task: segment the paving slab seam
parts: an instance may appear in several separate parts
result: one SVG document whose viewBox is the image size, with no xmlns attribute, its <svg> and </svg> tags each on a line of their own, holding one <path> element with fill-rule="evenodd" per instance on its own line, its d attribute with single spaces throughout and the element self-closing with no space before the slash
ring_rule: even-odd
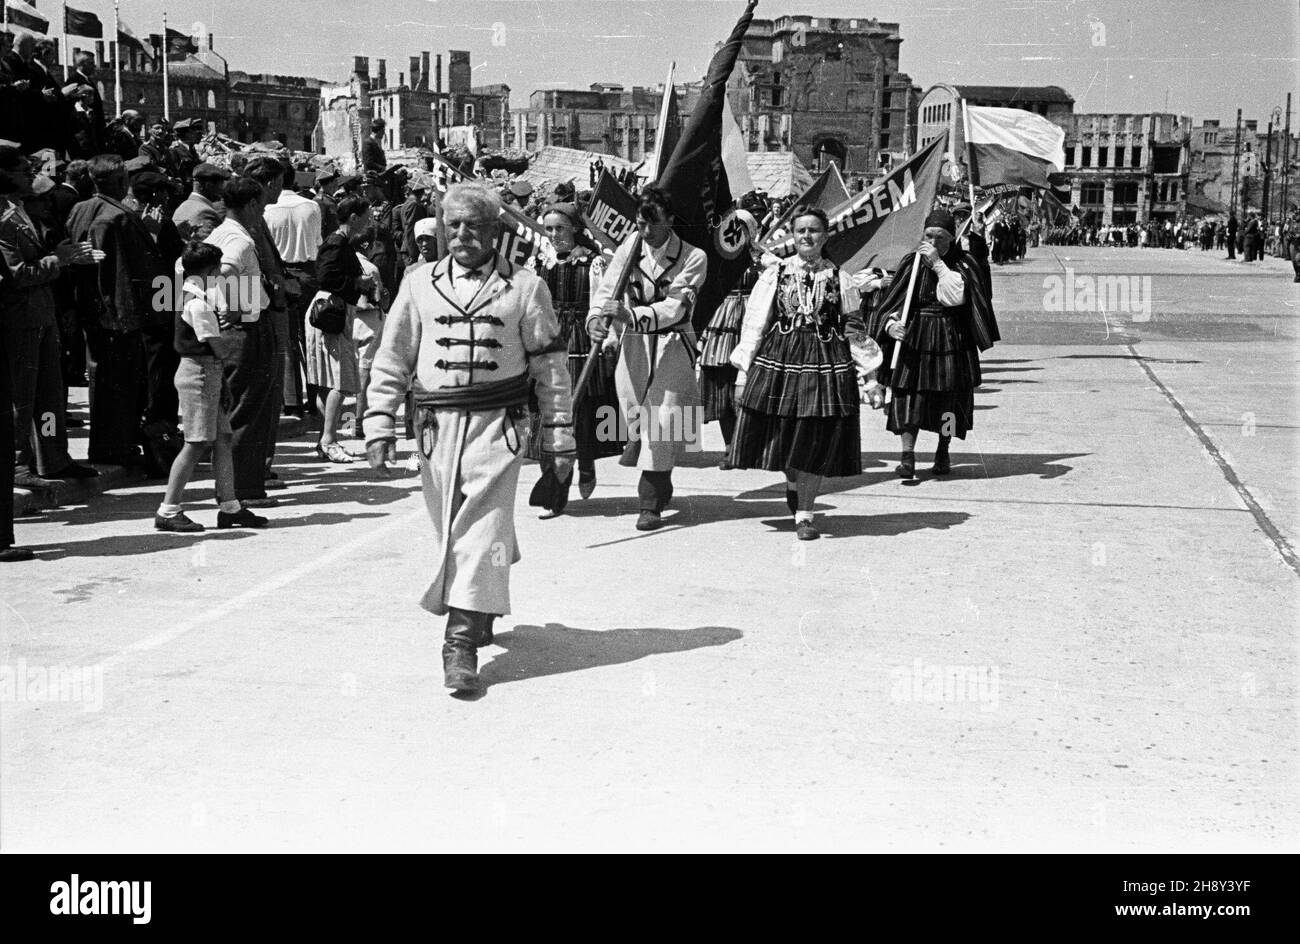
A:
<svg viewBox="0 0 1300 944">
<path fill-rule="evenodd" d="M 1140 367 L 1179 414 L 1187 428 L 1196 436 L 1218 467 L 1228 484 L 1235 490 L 1254 518 L 1258 526 L 1274 545 L 1280 555 L 1296 574 L 1300 578 L 1300 558 L 1235 472 L 1231 465 L 1226 461 L 1211 438 L 1171 391 L 1156 375 L 1149 365 L 1139 357 L 1133 345 L 1129 343 L 1128 348 Z"/>
</svg>

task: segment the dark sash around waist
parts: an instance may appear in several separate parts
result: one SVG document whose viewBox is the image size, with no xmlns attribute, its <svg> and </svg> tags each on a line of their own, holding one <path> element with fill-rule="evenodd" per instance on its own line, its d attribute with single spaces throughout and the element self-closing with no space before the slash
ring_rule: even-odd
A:
<svg viewBox="0 0 1300 944">
<path fill-rule="evenodd" d="M 525 405 L 528 401 L 529 387 L 527 373 L 502 380 L 459 387 L 439 388 L 431 391 L 415 390 L 415 404 L 418 408 L 431 409 L 443 409 L 447 408 L 483 411 L 487 411 Z"/>
</svg>

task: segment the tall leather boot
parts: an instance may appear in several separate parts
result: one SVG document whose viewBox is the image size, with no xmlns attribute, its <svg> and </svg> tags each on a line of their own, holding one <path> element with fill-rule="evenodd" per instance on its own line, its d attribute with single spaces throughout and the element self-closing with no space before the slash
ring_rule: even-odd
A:
<svg viewBox="0 0 1300 944">
<path fill-rule="evenodd" d="M 480 628 L 475 617 L 482 614 L 450 607 L 445 635 L 445 640 L 442 652 L 446 687 L 458 691 L 479 691 L 482 687 L 477 671 L 477 657 L 476 650 L 480 644 Z"/>
</svg>

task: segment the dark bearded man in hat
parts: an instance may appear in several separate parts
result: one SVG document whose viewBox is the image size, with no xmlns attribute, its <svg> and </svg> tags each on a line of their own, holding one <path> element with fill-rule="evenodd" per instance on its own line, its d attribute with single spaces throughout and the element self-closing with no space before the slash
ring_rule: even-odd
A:
<svg viewBox="0 0 1300 944">
<path fill-rule="evenodd" d="M 893 391 L 887 410 L 887 429 L 902 438 L 899 476 L 914 478 L 916 441 L 919 430 L 934 432 L 940 437 L 932 471 L 938 476 L 949 473 L 949 442 L 954 435 L 963 440 L 973 425 L 973 391 L 981 382 L 979 354 L 1000 339 L 980 263 L 956 241 L 954 216 L 946 210 L 934 210 L 925 220 L 924 239 L 917 250 L 903 259 L 888 292 L 872 316 L 869 332 L 882 349 L 884 361 L 877 380 Z M 906 325 L 901 321 L 913 267 L 920 265 Z M 894 346 L 902 344 L 897 368 L 891 368 Z"/>
</svg>

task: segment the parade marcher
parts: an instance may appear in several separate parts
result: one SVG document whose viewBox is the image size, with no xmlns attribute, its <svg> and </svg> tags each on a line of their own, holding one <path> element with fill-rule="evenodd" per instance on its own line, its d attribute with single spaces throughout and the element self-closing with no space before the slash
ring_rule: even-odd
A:
<svg viewBox="0 0 1300 944">
<path fill-rule="evenodd" d="M 605 272 L 604 261 L 595 244 L 587 234 L 580 212 L 572 204 L 554 204 L 542 215 L 542 224 L 556 251 L 556 263 L 548 269 L 539 262 L 537 272 L 546 282 L 556 315 L 567 343 L 569 374 L 575 384 L 582 372 L 592 345 L 585 324 L 592 298 Z M 601 418 L 606 416 L 605 431 L 617 426 L 609 421 L 617 417 L 618 408 L 610 362 L 601 356 L 589 377 L 584 398 L 574 405 L 574 435 L 576 441 L 579 495 L 588 499 L 597 485 L 595 459 L 621 454 L 622 444 L 616 435 L 600 436 Z"/>
<path fill-rule="evenodd" d="M 357 459 L 336 442 L 344 397 L 359 392 L 359 368 L 357 347 L 353 337 L 356 304 L 362 294 L 374 291 L 375 287 L 365 274 L 350 241 L 355 237 L 364 236 L 372 226 L 371 207 L 363 197 L 347 197 L 338 206 L 339 226 L 321 245 L 316 262 L 317 292 L 310 302 L 304 325 L 307 383 L 316 387 L 323 428 L 315 450 L 319 460 L 349 464 Z M 332 326 L 322 315 L 326 308 L 334 311 L 335 322 Z"/>
<path fill-rule="evenodd" d="M 763 269 L 760 263 L 761 250 L 758 244 L 758 222 L 750 212 L 741 209 L 737 215 L 745 224 L 750 233 L 749 246 L 753 262 L 717 308 L 700 335 L 700 394 L 703 405 L 703 423 L 718 421 L 724 442 L 724 455 L 718 468 L 725 470 L 733 468 L 728 455 L 733 438 L 737 416 L 734 395 L 738 371 L 731 361 L 731 356 L 739 339 L 747 302 Z"/>
<path fill-rule="evenodd" d="M 182 508 L 183 493 L 203 452 L 211 447 L 216 500 L 218 505 L 217 528 L 265 527 L 269 520 L 242 506 L 235 495 L 231 424 L 228 411 L 229 391 L 225 375 L 225 362 L 240 343 L 237 317 L 231 314 L 220 286 L 222 251 L 213 245 L 193 240 L 182 254 L 183 301 L 174 324 L 174 345 L 181 358 L 174 380 L 183 423 L 185 444 L 172 464 L 164 497 L 154 517 L 155 529 L 168 532 L 191 533 L 204 531 L 204 527 L 186 516 Z"/>
<path fill-rule="evenodd" d="M 366 394 L 374 357 L 382 340 L 384 314 L 390 306 L 392 298 L 387 292 L 378 269 L 367 257 L 371 230 L 349 240 L 368 286 L 359 296 L 353 309 L 352 327 L 352 339 L 357 351 L 357 375 L 356 404 L 353 436 L 364 440 L 363 419 L 367 406 Z"/>
<path fill-rule="evenodd" d="M 417 222 L 430 216 L 427 201 L 430 185 L 427 175 L 420 174 L 409 181 L 407 199 L 400 207 L 399 212 L 401 223 L 402 239 L 398 248 L 407 266 L 419 258 L 419 250 L 415 243 L 414 228 Z"/>
<path fill-rule="evenodd" d="M 474 183 L 449 186 L 442 206 L 450 256 L 404 281 L 389 314 L 381 346 L 374 363 L 365 428 L 370 465 L 383 471 L 395 440 L 395 413 L 413 379 L 415 384 L 422 482 L 436 545 L 433 579 L 421 602 L 432 614 L 448 615 L 443 652 L 445 685 L 460 692 L 479 689 L 476 648 L 491 642 L 493 619 L 510 611 L 509 566 L 520 559 L 513 518 L 515 495 L 527 437 L 525 414 L 530 379 L 542 413 L 543 449 L 562 482 L 571 476 L 574 451 L 569 380 L 562 335 L 543 280 L 496 254 L 501 227 L 499 198 L 488 188 Z"/>
<path fill-rule="evenodd" d="M 15 547 L 13 491 L 15 466 L 14 453 L 7 448 L 7 443 L 14 439 L 13 412 L 7 408 L 0 408 L 0 495 L 9 499 L 0 503 L 0 564 L 32 560 L 35 556 L 29 548 Z M 10 300 L 13 289 L 13 282 L 4 259 L 0 254 L 0 331 L 6 330 L 11 306 Z M 0 357 L 0 405 L 8 405 L 12 400 L 9 358 L 7 353 Z"/>
<path fill-rule="evenodd" d="M 748 300 L 739 341 L 730 359 L 738 371 L 735 399 L 738 416 L 729 458 L 735 469 L 757 468 L 785 473 L 787 501 L 799 541 L 819 538 L 813 507 L 824 477 L 853 476 L 861 473 L 859 402 L 867 400 L 877 407 L 883 400 L 883 391 L 874 379 L 882 357 L 878 346 L 868 337 L 860 315 L 861 299 L 849 276 L 821 255 L 830 228 L 825 212 L 816 208 L 805 208 L 791 220 L 797 255 L 765 268 Z"/>
<path fill-rule="evenodd" d="M 655 530 L 662 525 L 661 513 L 672 497 L 671 473 L 690 436 L 698 436 L 699 393 L 694 374 L 695 343 L 690 313 L 708 272 L 705 252 L 685 242 L 672 229 L 673 212 L 667 193 L 656 187 L 646 187 L 639 197 L 637 224 L 642 243 L 623 299 L 613 297 L 615 282 L 630 257 L 634 236 L 620 245 L 593 299 L 586 325 L 591 339 L 619 349 L 615 380 L 622 416 L 632 438 L 619 463 L 640 468 L 638 530 Z"/>
<path fill-rule="evenodd" d="M 899 476 L 914 478 L 916 438 L 920 429 L 940 435 L 932 472 L 940 476 L 950 470 L 949 445 L 952 435 L 963 440 L 973 425 L 974 389 L 981 383 L 979 355 L 1000 338 L 978 262 L 956 242 L 954 216 L 945 210 L 934 210 L 925 219 L 924 240 L 917 251 L 904 257 L 894 275 L 892 285 L 867 327 L 882 349 L 885 362 L 879 373 L 879 382 L 892 389 L 893 397 L 887 408 L 887 429 L 902 438 Z M 901 322 L 913 265 L 921 264 L 906 325 Z M 889 367 L 895 344 L 902 345 L 897 369 Z"/>
<path fill-rule="evenodd" d="M 437 229 L 436 220 L 430 216 L 416 222 L 413 227 L 413 240 L 418 252 L 418 258 L 406 266 L 402 277 L 403 281 L 412 272 L 427 263 L 435 262 L 439 260 L 437 248 Z"/>
</svg>

